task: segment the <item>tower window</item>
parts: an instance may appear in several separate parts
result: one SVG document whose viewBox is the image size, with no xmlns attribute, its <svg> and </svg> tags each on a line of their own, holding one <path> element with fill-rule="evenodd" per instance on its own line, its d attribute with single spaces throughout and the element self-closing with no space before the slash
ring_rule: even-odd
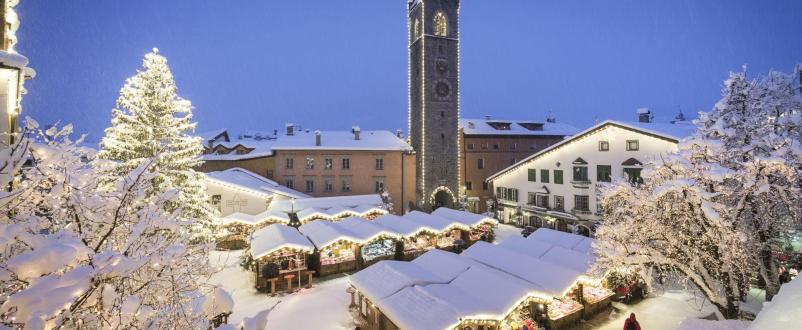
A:
<svg viewBox="0 0 802 330">
<path fill-rule="evenodd" d="M 419 19 L 415 19 L 414 24 L 414 30 L 413 39 L 417 39 L 420 34 L 419 27 L 420 23 Z"/>
<path fill-rule="evenodd" d="M 445 14 L 442 12 L 437 12 L 434 17 L 434 34 L 437 36 L 446 36 L 447 34 L 447 20 Z"/>
</svg>

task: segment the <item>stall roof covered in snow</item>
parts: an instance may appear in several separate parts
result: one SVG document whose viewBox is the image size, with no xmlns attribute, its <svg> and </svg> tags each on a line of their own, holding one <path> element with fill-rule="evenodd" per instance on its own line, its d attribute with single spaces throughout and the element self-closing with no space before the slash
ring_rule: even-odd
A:
<svg viewBox="0 0 802 330">
<path fill-rule="evenodd" d="M 239 189 L 249 191 L 253 193 L 269 196 L 273 194 L 277 194 L 293 198 L 309 198 L 310 196 L 281 185 L 273 181 L 243 168 L 232 168 L 227 170 L 205 173 L 207 180 L 220 184 L 230 186 Z"/>
<path fill-rule="evenodd" d="M 251 237 L 251 253 L 253 258 L 257 259 L 285 248 L 298 249 L 303 250 L 309 253 L 313 252 L 315 247 L 310 241 L 295 228 L 280 224 L 272 224 L 253 233 Z"/>
<path fill-rule="evenodd" d="M 408 221 L 403 217 L 391 214 L 387 214 L 376 218 L 373 222 L 386 228 L 387 228 L 402 237 L 409 238 L 414 236 L 425 230 L 432 231 L 431 229 L 410 221 Z"/>
<path fill-rule="evenodd" d="M 374 301 L 385 298 L 408 286 L 438 283 L 446 283 L 452 278 L 443 278 L 429 271 L 417 264 L 413 263 L 391 260 L 387 260 L 375 264 L 349 277 L 349 279 L 354 285 L 359 287 L 361 292 L 371 300 Z"/>
<path fill-rule="evenodd" d="M 442 207 L 441 207 L 430 213 L 433 215 L 456 221 L 470 227 L 473 227 L 485 223 L 496 225 L 499 222 L 496 219 L 479 214 L 463 211 Z"/>
<path fill-rule="evenodd" d="M 584 253 L 588 253 L 592 252 L 592 248 L 588 248 L 592 246 L 593 239 L 583 236 L 568 233 L 546 228 L 538 228 L 536 231 L 529 235 L 526 239 L 540 241 L 563 247 L 569 249 Z"/>
<path fill-rule="evenodd" d="M 345 196 L 323 197 L 300 198 L 293 200 L 284 200 L 271 203 L 270 209 L 288 212 L 292 210 L 297 211 L 309 208 L 328 209 L 334 207 L 356 208 L 357 207 L 367 205 L 374 207 L 379 207 L 384 205 L 380 195 L 376 194 L 369 194 L 367 195 L 355 195 Z"/>
<path fill-rule="evenodd" d="M 402 217 L 421 226 L 433 229 L 437 232 L 442 232 L 454 228 L 460 228 L 465 229 L 467 226 L 457 221 L 433 215 L 418 211 L 411 211 Z"/>
<path fill-rule="evenodd" d="M 345 228 L 334 223 L 323 220 L 319 221 L 313 221 L 303 225 L 298 228 L 300 232 L 307 236 L 312 243 L 319 249 L 324 248 L 340 240 L 344 240 L 356 243 L 363 243 L 362 239 L 356 234 Z"/>
<path fill-rule="evenodd" d="M 566 124 L 541 121 L 521 120 L 487 119 L 459 119 L 459 126 L 466 135 L 524 135 L 547 136 L 568 136 L 578 133 L 579 129 L 573 126 Z"/>
<path fill-rule="evenodd" d="M 229 142 L 221 142 L 215 145 L 212 150 L 219 145 L 226 149 L 231 150 L 240 145 L 250 151 L 243 153 L 229 152 L 225 154 L 210 153 L 202 155 L 202 160 L 236 160 L 272 156 L 276 150 L 350 150 L 355 151 L 359 150 L 378 151 L 412 151 L 411 146 L 403 139 L 388 131 L 360 131 L 358 140 L 355 133 L 350 131 L 320 131 L 320 146 L 317 142 L 316 132 L 299 130 L 293 131 L 293 135 L 280 134 L 262 137 L 256 140 L 255 136 L 249 138 L 235 139 Z"/>
<path fill-rule="evenodd" d="M 763 308 L 757 315 L 755 319 L 748 329 L 763 330 L 797 329 L 802 323 L 802 276 L 797 276 L 795 279 L 782 285 L 777 295 L 772 298 L 771 302 L 766 302 Z"/>
</svg>

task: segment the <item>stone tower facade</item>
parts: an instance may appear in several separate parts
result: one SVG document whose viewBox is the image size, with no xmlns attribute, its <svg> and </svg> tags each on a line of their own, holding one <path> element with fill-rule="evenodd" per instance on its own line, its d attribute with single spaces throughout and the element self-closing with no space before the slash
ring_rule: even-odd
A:
<svg viewBox="0 0 802 330">
<path fill-rule="evenodd" d="M 417 206 L 425 210 L 430 210 L 439 206 L 454 207 L 459 197 L 460 189 L 458 150 L 459 87 L 459 0 L 410 0 L 408 4 L 409 48 L 409 142 L 417 153 L 416 187 Z"/>
</svg>

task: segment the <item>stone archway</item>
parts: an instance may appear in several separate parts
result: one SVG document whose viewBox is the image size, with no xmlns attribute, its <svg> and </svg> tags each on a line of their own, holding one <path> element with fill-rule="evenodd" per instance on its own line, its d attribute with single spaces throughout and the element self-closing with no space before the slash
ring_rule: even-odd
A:
<svg viewBox="0 0 802 330">
<path fill-rule="evenodd" d="M 453 193 L 447 188 L 441 186 L 434 190 L 431 196 L 431 201 L 432 211 L 436 210 L 437 208 L 442 207 L 453 208 L 455 202 Z"/>
<path fill-rule="evenodd" d="M 581 235 L 586 237 L 590 237 L 591 231 L 592 230 L 588 227 L 584 225 L 577 225 L 576 228 L 576 234 Z"/>
</svg>

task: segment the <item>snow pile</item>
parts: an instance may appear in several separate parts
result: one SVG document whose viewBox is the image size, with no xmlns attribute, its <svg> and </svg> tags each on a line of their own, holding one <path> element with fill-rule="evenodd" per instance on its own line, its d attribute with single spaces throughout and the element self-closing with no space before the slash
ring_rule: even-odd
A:
<svg viewBox="0 0 802 330">
<path fill-rule="evenodd" d="M 766 302 L 763 308 L 751 325 L 748 329 L 772 330 L 791 329 L 799 327 L 802 323 L 802 277 L 796 277 L 795 279 L 781 287 L 778 294 L 774 296 L 771 302 Z"/>
</svg>

